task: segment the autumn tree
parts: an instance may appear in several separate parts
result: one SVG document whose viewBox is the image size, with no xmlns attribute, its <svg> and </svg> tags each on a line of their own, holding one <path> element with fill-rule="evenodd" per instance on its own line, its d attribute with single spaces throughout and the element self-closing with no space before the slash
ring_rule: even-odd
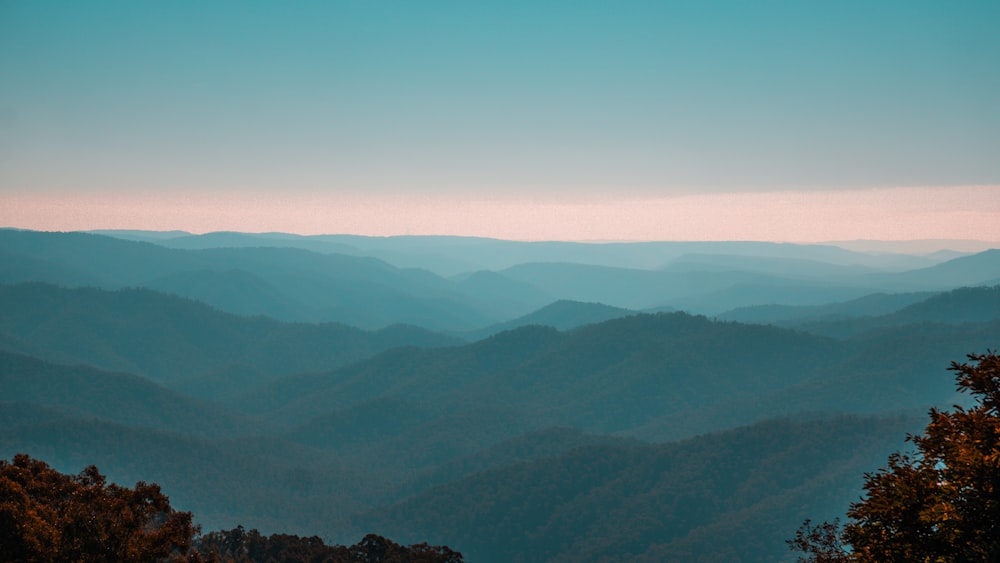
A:
<svg viewBox="0 0 1000 563">
<path fill-rule="evenodd" d="M 980 562 L 1000 563 L 1000 357 L 994 352 L 969 356 L 970 363 L 953 363 L 949 369 L 955 372 L 958 391 L 972 395 L 975 405 L 967 409 L 957 405 L 950 411 L 930 410 L 930 421 L 922 435 L 907 437 L 916 447 L 912 454 L 895 453 L 889 457 L 887 467 L 865 476 L 864 497 L 850 507 L 844 527 L 826 523 L 815 527 L 808 521 L 789 542 L 791 549 L 805 553 L 798 561 L 817 562 L 933 562 L 937 563 Z"/>
<path fill-rule="evenodd" d="M 11 462 L 0 460 L 0 551 L 7 560 L 29 562 L 74 561 L 103 562 L 144 562 L 199 559 L 190 549 L 192 538 L 196 531 L 190 513 L 174 511 L 158 485 L 139 482 L 133 489 L 109 483 L 93 465 L 74 476 L 60 473 L 43 462 L 18 453 Z"/>
<path fill-rule="evenodd" d="M 373 563 L 463 563 L 462 554 L 443 546 L 432 546 L 425 543 L 403 546 L 372 533 L 351 547 L 325 545 L 321 538 L 279 534 L 264 536 L 254 529 L 247 531 L 241 526 L 229 531 L 212 532 L 193 540 L 199 529 L 192 524 L 192 513 L 174 511 L 158 485 L 140 482 L 132 489 L 108 482 L 93 465 L 76 475 L 62 474 L 43 462 L 19 453 L 9 462 L 0 459 L 0 560 L 23 563 L 48 563 L 78 561 L 93 563 L 151 563 L 156 562 L 185 563 L 270 563 L 274 562 Z"/>
<path fill-rule="evenodd" d="M 431 546 L 426 543 L 404 546 L 378 535 L 370 534 L 353 546 L 327 545 L 318 536 L 302 537 L 286 534 L 261 535 L 256 529 L 246 530 L 241 526 L 231 530 L 212 532 L 196 539 L 196 546 L 202 556 L 219 563 L 266 563 L 274 561 L 291 562 L 356 563 L 464 563 L 463 555 L 445 546 Z"/>
</svg>

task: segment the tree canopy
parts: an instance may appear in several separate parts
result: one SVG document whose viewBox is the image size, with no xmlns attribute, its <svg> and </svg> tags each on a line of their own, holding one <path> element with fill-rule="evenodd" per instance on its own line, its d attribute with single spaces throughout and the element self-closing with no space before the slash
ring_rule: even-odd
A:
<svg viewBox="0 0 1000 563">
<path fill-rule="evenodd" d="M 320 562 L 325 563 L 463 563 L 463 555 L 444 546 L 431 546 L 426 543 L 404 546 L 372 533 L 353 546 L 328 546 L 318 537 L 302 537 L 286 534 L 262 535 L 255 529 L 247 531 L 241 526 L 229 531 L 212 532 L 196 538 L 199 527 L 192 525 L 192 513 L 175 511 L 158 485 L 139 481 L 133 489 L 109 483 L 95 466 L 89 466 L 77 475 L 66 475 L 25 454 L 18 454 L 9 462 L 0 459 L 0 551 L 5 561 L 40 563 L 67 561 L 86 561 L 90 563 L 149 563 L 153 562 L 224 563 Z"/>
<path fill-rule="evenodd" d="M 349 547 L 338 545 L 327 546 L 318 536 L 302 537 L 286 534 L 261 535 L 256 529 L 247 530 L 240 526 L 231 530 L 212 532 L 196 540 L 197 549 L 211 561 L 222 563 L 293 562 L 352 563 L 460 563 L 464 561 L 462 554 L 443 546 L 432 546 L 425 543 L 408 546 L 403 546 L 376 534 L 368 534 L 358 543 Z"/>
<path fill-rule="evenodd" d="M 139 482 L 132 489 L 108 482 L 93 465 L 74 476 L 62 474 L 41 461 L 19 453 L 9 462 L 0 459 L 0 545 L 5 557 L 13 561 L 36 562 L 61 561 L 120 562 L 140 562 L 185 559 L 190 552 L 191 538 L 196 531 L 191 513 L 174 511 L 158 485 Z"/>
<path fill-rule="evenodd" d="M 799 561 L 823 562 L 930 562 L 953 563 L 969 561 L 1000 562 L 1000 357 L 995 352 L 968 355 L 969 363 L 953 362 L 949 370 L 956 372 L 957 389 L 972 396 L 975 404 L 967 409 L 957 405 L 950 411 L 930 410 L 930 421 L 923 434 L 907 437 L 915 446 L 914 453 L 892 453 L 884 469 L 865 475 L 865 497 L 851 505 L 843 530 L 836 522 L 814 525 L 808 520 L 789 543 L 791 548 L 805 554 Z"/>
</svg>

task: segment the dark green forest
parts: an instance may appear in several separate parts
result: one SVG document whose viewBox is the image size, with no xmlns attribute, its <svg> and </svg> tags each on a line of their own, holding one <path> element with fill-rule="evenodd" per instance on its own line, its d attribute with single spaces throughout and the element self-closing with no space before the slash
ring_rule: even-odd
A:
<svg viewBox="0 0 1000 563">
<path fill-rule="evenodd" d="M 205 532 L 190 541 L 269 554 L 311 549 L 449 549 L 472 561 L 795 561 L 786 543 L 806 519 L 833 521 L 864 494 L 865 474 L 884 468 L 890 453 L 914 448 L 904 437 L 922 429 L 929 409 L 971 404 L 947 372 L 951 362 L 997 348 L 1000 329 L 1000 253 L 991 251 L 932 262 L 926 257 L 877 257 L 821 246 L 509 246 L 482 241 L 418 240 L 294 239 L 270 246 L 272 239 L 237 234 L 144 242 L 90 234 L 0 230 L 0 459 L 24 454 L 72 480 L 92 464 L 113 484 L 154 483 L 169 493 L 170 506 Z M 476 259 L 475 246 L 495 269 L 449 274 L 444 265 Z M 427 270 L 400 259 L 419 243 Z M 504 264 L 492 249 L 504 248 L 525 261 Z"/>
</svg>

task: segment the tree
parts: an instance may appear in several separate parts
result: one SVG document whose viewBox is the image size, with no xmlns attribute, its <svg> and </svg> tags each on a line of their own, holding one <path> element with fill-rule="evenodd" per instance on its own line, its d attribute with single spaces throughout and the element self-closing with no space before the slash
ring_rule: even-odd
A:
<svg viewBox="0 0 1000 563">
<path fill-rule="evenodd" d="M 68 561 L 84 561 L 90 563 L 151 563 L 156 562 L 185 563 L 272 563 L 278 561 L 293 563 L 463 563 L 463 555 L 444 546 L 432 546 L 425 543 L 403 546 L 372 533 L 354 546 L 326 546 L 321 538 L 279 534 L 264 537 L 255 528 L 247 532 L 241 525 L 230 531 L 213 532 L 192 540 L 199 529 L 192 524 L 192 513 L 174 511 L 158 485 L 140 482 L 132 489 L 108 483 L 93 465 L 74 476 L 62 474 L 41 461 L 17 453 L 11 462 L 0 460 L 0 560 L 24 563 L 50 563 Z"/>
<path fill-rule="evenodd" d="M 326 546 L 320 537 L 302 537 L 286 534 L 261 535 L 255 528 L 247 532 L 241 525 L 231 530 L 212 532 L 195 540 L 198 551 L 209 560 L 221 563 L 267 563 L 275 561 L 290 562 L 355 563 L 464 563 L 463 555 L 445 546 L 432 546 L 424 543 L 407 546 L 400 545 L 379 535 L 369 534 L 356 544 L 349 547 L 338 545 Z"/>
<path fill-rule="evenodd" d="M 827 522 L 814 526 L 808 518 L 797 532 L 795 538 L 787 542 L 791 549 L 809 554 L 809 558 L 800 558 L 799 561 L 808 561 L 818 563 L 847 563 L 851 561 L 850 555 L 844 547 L 838 518 L 833 523 Z"/>
<path fill-rule="evenodd" d="M 41 461 L 19 453 L 9 462 L 0 459 L 0 553 L 10 560 L 29 562 L 70 561 L 109 562 L 137 562 L 197 560 L 199 556 L 190 550 L 192 538 L 196 531 L 191 513 L 174 511 L 158 485 L 140 482 L 132 489 L 108 483 L 93 465 L 75 476 L 62 474 Z"/>
<path fill-rule="evenodd" d="M 807 554 L 798 561 L 825 562 L 849 561 L 886 563 L 919 562 L 952 563 L 972 561 L 1000 563 L 1000 357 L 995 352 L 968 355 L 969 363 L 952 363 L 949 369 L 955 372 L 958 391 L 972 395 L 975 405 L 968 409 L 956 405 L 951 412 L 931 408 L 930 421 L 922 435 L 906 437 L 917 450 L 912 454 L 892 453 L 885 468 L 865 475 L 865 497 L 851 505 L 847 515 L 848 521 L 841 531 L 837 523 L 813 526 L 808 520 L 789 544 L 791 549 Z"/>
</svg>

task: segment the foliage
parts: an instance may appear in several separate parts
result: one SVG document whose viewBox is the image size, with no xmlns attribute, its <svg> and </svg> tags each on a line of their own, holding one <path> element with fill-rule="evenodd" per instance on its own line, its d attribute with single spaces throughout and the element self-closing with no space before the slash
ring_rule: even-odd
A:
<svg viewBox="0 0 1000 563">
<path fill-rule="evenodd" d="M 1000 561 L 1000 355 L 991 353 L 968 356 L 973 363 L 952 363 L 950 370 L 955 371 L 958 390 L 972 394 L 976 405 L 967 409 L 957 405 L 951 412 L 932 409 L 924 434 L 908 437 L 917 450 L 913 455 L 897 453 L 890 456 L 886 468 L 866 475 L 865 498 L 853 504 L 847 514 L 849 520 L 842 531 L 829 523 L 817 528 L 807 523 L 790 544 L 792 548 L 809 555 L 799 561 L 926 562 Z"/>
<path fill-rule="evenodd" d="M 844 546 L 838 518 L 831 523 L 827 522 L 815 525 L 808 518 L 797 532 L 795 538 L 787 541 L 791 549 L 809 554 L 807 561 L 812 561 L 818 563 L 850 563 L 851 557 Z"/>
<path fill-rule="evenodd" d="M 328 546 L 318 537 L 302 537 L 286 534 L 262 535 L 255 529 L 247 531 L 241 526 L 229 531 L 212 532 L 193 540 L 198 528 L 192 525 L 192 513 L 174 511 L 158 485 L 140 482 L 132 489 L 108 483 L 95 466 L 89 466 L 76 476 L 62 474 L 44 462 L 18 453 L 11 462 L 0 460 L 0 552 L 6 560 L 33 563 L 64 561 L 85 561 L 95 563 L 201 562 L 222 563 L 320 562 L 327 563 L 463 563 L 462 554 L 444 546 L 432 546 L 425 543 L 403 546 L 381 536 L 370 534 L 353 546 Z"/>
<path fill-rule="evenodd" d="M 261 535 L 256 529 L 246 530 L 241 526 L 228 531 L 213 532 L 198 539 L 196 543 L 200 553 L 211 561 L 222 563 L 262 563 L 274 561 L 289 562 L 359 563 L 460 563 L 464 561 L 462 554 L 443 546 L 431 546 L 425 543 L 408 546 L 402 546 L 383 537 L 373 534 L 366 535 L 361 541 L 349 547 L 339 545 L 327 546 L 318 536 L 302 537 L 285 534 Z"/>
<path fill-rule="evenodd" d="M 190 554 L 191 539 L 196 530 L 190 513 L 174 511 L 158 485 L 140 482 L 132 489 L 108 483 L 93 465 L 74 476 L 62 474 L 41 461 L 19 453 L 9 462 L 0 459 L 0 549 L 9 560 L 29 562 L 68 561 L 110 562 L 142 562 L 186 559 Z"/>
</svg>

